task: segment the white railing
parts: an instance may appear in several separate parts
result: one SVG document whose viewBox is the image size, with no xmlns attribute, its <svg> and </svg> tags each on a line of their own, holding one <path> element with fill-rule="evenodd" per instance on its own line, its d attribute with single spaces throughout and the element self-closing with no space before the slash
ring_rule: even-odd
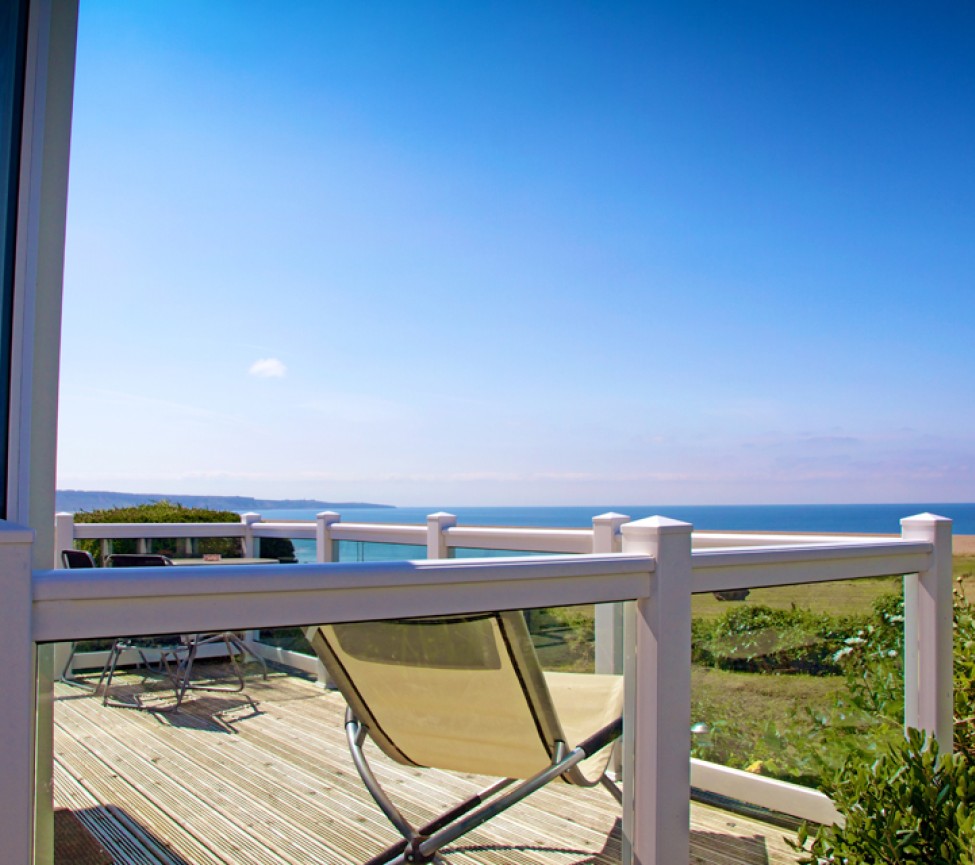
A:
<svg viewBox="0 0 975 865">
<path fill-rule="evenodd" d="M 854 579 L 905 574 L 905 725 L 934 730 L 944 742 L 951 739 L 951 522 L 942 518 L 924 515 L 903 520 L 901 538 L 837 535 L 693 532 L 689 583 L 691 594 Z M 69 547 L 75 538 L 96 538 L 109 545 L 111 538 L 162 538 L 241 537 L 245 556 L 255 555 L 261 538 L 315 539 L 318 562 L 334 562 L 340 541 L 425 546 L 428 559 L 450 559 L 460 548 L 577 555 L 617 553 L 627 548 L 628 517 L 612 513 L 594 517 L 592 528 L 572 529 L 458 526 L 453 514 L 430 514 L 425 525 L 345 523 L 336 512 L 323 512 L 312 522 L 266 522 L 257 514 L 244 514 L 238 524 L 74 524 L 69 514 L 57 516 L 58 549 Z M 695 788 L 819 822 L 832 822 L 839 817 L 828 797 L 817 791 L 696 759 L 692 763 L 692 780 Z M 621 605 L 605 604 L 596 607 L 596 669 L 600 672 L 622 672 L 625 665 L 623 611 Z M 315 658 L 257 642 L 258 651 L 266 658 L 322 677 L 323 671 Z M 79 656 L 79 665 L 100 666 L 103 657 L 94 653 Z M 264 581 L 274 576 L 262 566 L 260 573 Z M 563 597 L 558 606 L 575 603 Z"/>
<path fill-rule="evenodd" d="M 10 650 L 0 671 L 0 711 L 3 808 L 0 812 L 0 837 L 4 838 L 5 860 L 18 865 L 30 863 L 34 796 L 33 749 L 37 680 L 33 661 L 37 644 L 141 633 L 214 631 L 483 611 L 503 607 L 524 608 L 634 600 L 629 623 L 624 749 L 623 832 L 624 862 L 656 865 L 687 861 L 689 854 L 689 804 L 690 596 L 685 576 L 690 560 L 690 525 L 654 518 L 626 526 L 632 553 L 453 561 L 406 561 L 371 564 L 240 565 L 202 566 L 169 569 L 147 568 L 30 571 L 31 532 L 0 523 L 0 631 L 10 638 Z"/>
</svg>

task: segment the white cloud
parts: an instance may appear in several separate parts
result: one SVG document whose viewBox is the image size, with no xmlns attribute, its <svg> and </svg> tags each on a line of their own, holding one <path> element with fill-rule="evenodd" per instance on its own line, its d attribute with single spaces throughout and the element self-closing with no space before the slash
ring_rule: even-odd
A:
<svg viewBox="0 0 975 865">
<path fill-rule="evenodd" d="M 282 361 L 276 358 L 264 358 L 254 362 L 248 370 L 249 374 L 259 378 L 283 378 L 286 373 L 286 366 Z"/>
</svg>

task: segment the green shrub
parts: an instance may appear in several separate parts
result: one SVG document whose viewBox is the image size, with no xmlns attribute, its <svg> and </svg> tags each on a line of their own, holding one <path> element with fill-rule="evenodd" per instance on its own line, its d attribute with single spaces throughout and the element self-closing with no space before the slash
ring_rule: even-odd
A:
<svg viewBox="0 0 975 865">
<path fill-rule="evenodd" d="M 240 523 L 240 515 L 232 511 L 222 511 L 205 508 L 186 507 L 178 503 L 161 500 L 141 505 L 79 512 L 74 515 L 75 523 Z M 230 558 L 242 557 L 242 547 L 240 538 L 214 538 L 199 538 L 195 543 L 198 554 L 217 554 Z M 286 539 L 262 541 L 262 553 L 266 549 L 265 545 L 270 544 L 273 551 L 266 555 L 294 561 L 294 550 L 292 542 Z M 149 540 L 149 551 L 170 556 L 177 555 L 177 538 Z M 85 549 L 95 557 L 97 563 L 101 564 L 101 542 L 97 540 L 78 540 L 75 545 L 80 549 Z M 113 543 L 113 551 L 119 553 L 137 553 L 135 539 L 115 539 Z"/>
<path fill-rule="evenodd" d="M 808 826 L 802 825 L 794 849 L 803 853 L 802 865 L 974 865 L 975 845 L 975 769 L 965 753 L 939 753 L 936 741 L 915 730 L 909 730 L 907 737 L 892 745 L 871 765 L 849 760 L 828 791 L 845 820 L 845 826 L 821 826 L 811 835 Z"/>
<path fill-rule="evenodd" d="M 851 753 L 823 787 L 845 819 L 845 826 L 821 826 L 813 833 L 804 825 L 794 846 L 808 857 L 799 861 L 813 865 L 975 865 L 975 639 L 975 608 L 957 588 L 954 599 L 954 754 L 939 753 L 937 742 L 912 729 L 906 738 L 898 731 L 903 702 L 898 694 L 900 684 L 891 685 L 891 664 L 901 653 L 903 616 L 901 599 L 880 599 L 875 610 L 877 617 L 848 664 L 852 708 L 873 710 L 886 720 L 886 742 L 875 759 L 865 761 L 863 753 Z M 881 741 L 875 732 L 872 742 Z"/>
<path fill-rule="evenodd" d="M 965 754 L 975 765 L 975 606 L 966 600 L 959 581 L 954 596 L 954 647 L 953 660 L 954 712 L 954 736 L 955 748 Z"/>
<path fill-rule="evenodd" d="M 692 624 L 693 662 L 738 672 L 792 672 L 816 675 L 839 675 L 842 671 L 841 659 L 845 641 L 865 623 L 865 619 L 853 617 L 839 617 L 800 608 L 778 609 L 762 605 L 742 605 L 714 619 L 696 619 Z"/>
<path fill-rule="evenodd" d="M 283 563 L 296 563 L 297 559 L 293 542 L 289 539 L 283 538 L 259 538 L 259 556 L 266 558 L 276 558 Z"/>
<path fill-rule="evenodd" d="M 903 738 L 903 601 L 898 593 L 877 598 L 869 615 L 833 616 L 796 608 L 784 610 L 758 606 L 737 608 L 714 620 L 694 622 L 694 660 L 719 669 L 769 674 L 802 673 L 837 679 L 834 697 L 827 702 L 812 700 L 788 713 L 776 712 L 756 718 L 698 708 L 697 717 L 708 718 L 709 735 L 694 743 L 695 756 L 741 767 L 759 765 L 763 774 L 808 786 L 821 786 L 850 759 L 870 765 L 887 746 Z"/>
</svg>

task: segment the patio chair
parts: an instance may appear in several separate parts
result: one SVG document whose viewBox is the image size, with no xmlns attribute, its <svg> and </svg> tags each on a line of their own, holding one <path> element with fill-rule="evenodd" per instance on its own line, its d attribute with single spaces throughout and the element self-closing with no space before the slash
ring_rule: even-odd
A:
<svg viewBox="0 0 975 865">
<path fill-rule="evenodd" d="M 95 689 L 96 693 L 104 685 L 103 704 L 109 706 L 165 712 L 177 711 L 185 695 L 196 652 L 196 644 L 184 635 L 120 638 L 115 640 Z M 136 700 L 128 701 L 112 698 L 110 689 L 120 659 L 123 653 L 130 650 L 136 652 L 147 675 L 167 678 L 172 685 L 175 698 L 174 704 L 165 706 L 145 705 Z M 156 554 L 113 554 L 106 557 L 106 564 L 110 567 L 147 567 L 172 566 L 172 561 L 168 557 Z"/>
<path fill-rule="evenodd" d="M 237 660 L 238 653 L 243 657 L 250 655 L 261 665 L 263 678 L 267 680 L 267 666 L 263 658 L 235 631 L 222 631 L 183 635 L 181 641 L 185 646 L 186 657 L 181 666 L 177 662 L 176 667 L 180 681 L 177 683 L 181 691 L 178 697 L 177 706 L 181 702 L 186 690 L 201 690 L 215 692 L 241 692 L 246 687 L 243 671 Z M 191 678 L 192 668 L 200 646 L 223 642 L 237 683 L 232 685 L 194 684 Z M 170 558 L 157 554 L 114 554 L 107 557 L 108 566 L 121 567 L 170 566 L 174 564 Z M 175 658 L 175 652 L 171 649 L 168 654 L 168 658 Z M 165 672 L 157 667 L 153 672 L 160 673 Z M 130 645 L 122 648 L 134 648 Z M 167 659 L 165 653 L 162 658 Z"/>
<path fill-rule="evenodd" d="M 605 773 L 612 749 L 608 747 L 622 732 L 623 681 L 619 676 L 542 672 L 522 612 L 509 611 L 489 613 L 308 627 L 306 636 L 348 704 L 345 727 L 352 758 L 365 786 L 383 812 L 404 839 L 368 861 L 367 865 L 440 861 L 437 851 L 557 778 L 580 787 L 601 784 L 621 802 L 620 791 Z M 493 776 L 503 779 L 419 828 L 414 828 L 383 790 L 367 762 L 363 748 L 367 734 L 385 755 L 402 764 Z"/>
<path fill-rule="evenodd" d="M 88 551 L 73 549 L 66 549 L 61 551 L 61 560 L 65 569 L 87 569 L 96 567 L 94 559 Z M 72 667 L 77 649 L 77 642 L 71 642 L 70 651 L 59 675 L 59 681 L 74 687 L 89 691 L 94 691 L 95 687 L 74 677 L 72 673 Z"/>
</svg>

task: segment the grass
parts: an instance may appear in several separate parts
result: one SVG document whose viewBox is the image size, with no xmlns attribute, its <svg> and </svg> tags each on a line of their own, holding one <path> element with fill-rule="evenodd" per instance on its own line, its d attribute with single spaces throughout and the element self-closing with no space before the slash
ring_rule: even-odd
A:
<svg viewBox="0 0 975 865">
<path fill-rule="evenodd" d="M 725 613 L 734 605 L 740 603 L 763 605 L 777 609 L 788 609 L 796 607 L 838 616 L 869 612 L 875 599 L 883 595 L 898 590 L 901 584 L 901 577 L 883 577 L 789 586 L 753 589 L 745 602 L 718 601 L 711 593 L 694 595 L 692 601 L 692 617 L 697 618 L 714 618 Z"/>
<path fill-rule="evenodd" d="M 824 677 L 799 674 L 775 675 L 724 671 L 695 665 L 692 669 L 692 724 L 705 723 L 710 731 L 711 746 L 700 756 L 738 768 L 746 768 L 758 758 L 774 754 L 783 746 L 774 731 L 799 725 L 800 729 L 808 711 L 826 714 L 846 691 L 842 677 Z M 702 743 L 695 736 L 695 746 Z"/>
<path fill-rule="evenodd" d="M 778 674 L 732 672 L 695 665 L 692 669 L 692 720 L 706 724 L 710 733 L 706 738 L 694 737 L 698 755 L 739 768 L 747 768 L 813 785 L 818 781 L 817 770 L 805 755 L 816 726 L 810 715 L 828 717 L 839 701 L 849 699 L 842 676 L 813 676 L 800 673 Z M 715 618 L 742 604 L 761 605 L 780 609 L 801 608 L 838 617 L 869 613 L 877 597 L 901 590 L 902 577 L 887 577 L 753 590 L 745 602 L 719 601 L 710 594 L 694 595 L 691 614 L 696 618 Z M 592 606 L 534 612 L 533 632 L 541 661 L 546 669 L 592 670 L 592 624 Z M 953 560 L 953 573 L 969 599 L 975 601 L 975 556 L 956 556 Z"/>
<path fill-rule="evenodd" d="M 953 556 L 953 576 L 955 580 L 959 582 L 966 599 L 971 602 L 975 602 L 975 556 Z"/>
</svg>

